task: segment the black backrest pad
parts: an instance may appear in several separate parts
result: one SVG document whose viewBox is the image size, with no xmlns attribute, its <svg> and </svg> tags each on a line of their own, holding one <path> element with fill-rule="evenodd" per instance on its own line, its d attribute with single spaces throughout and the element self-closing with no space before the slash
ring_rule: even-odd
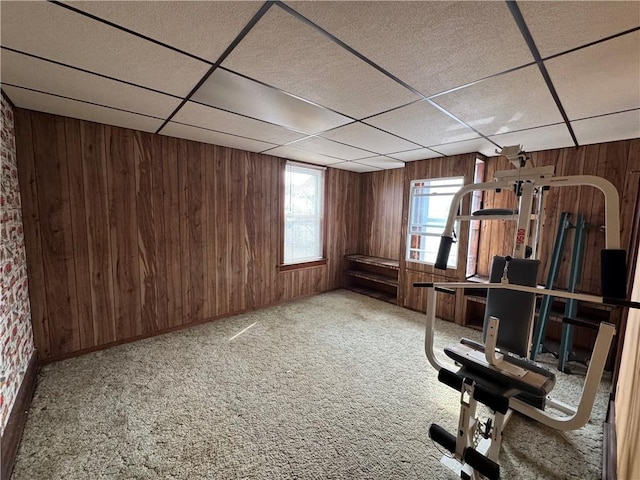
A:
<svg viewBox="0 0 640 480">
<path fill-rule="evenodd" d="M 488 289 L 483 329 L 483 340 L 485 340 L 490 316 L 495 316 L 500 320 L 497 343 L 497 347 L 523 357 L 527 357 L 529 347 L 528 343 L 529 335 L 532 326 L 535 303 L 535 295 L 531 293 L 521 292 L 503 289 Z M 536 286 L 537 274 L 540 260 L 522 259 L 513 259 L 509 262 L 508 275 L 509 283 L 527 286 Z M 500 282 L 504 271 L 505 257 L 494 256 L 492 264 L 490 278 L 490 283 Z"/>
</svg>

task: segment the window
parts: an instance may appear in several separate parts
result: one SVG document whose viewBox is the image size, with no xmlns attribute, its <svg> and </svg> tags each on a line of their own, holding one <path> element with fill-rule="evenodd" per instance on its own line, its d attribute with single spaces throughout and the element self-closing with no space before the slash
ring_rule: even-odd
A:
<svg viewBox="0 0 640 480">
<path fill-rule="evenodd" d="M 285 170 L 284 225 L 284 245 L 283 264 L 288 265 L 318 261 L 323 258 L 323 215 L 324 171 L 322 167 L 308 166 L 287 162 Z"/>
<path fill-rule="evenodd" d="M 453 195 L 463 186 L 464 177 L 454 177 L 424 180 L 415 180 L 411 182 L 410 191 L 410 205 L 406 261 L 429 264 L 435 264 L 437 253 L 448 215 Z M 453 243 L 447 263 L 447 268 L 457 268 L 457 254 L 458 250 L 457 243 Z"/>
</svg>

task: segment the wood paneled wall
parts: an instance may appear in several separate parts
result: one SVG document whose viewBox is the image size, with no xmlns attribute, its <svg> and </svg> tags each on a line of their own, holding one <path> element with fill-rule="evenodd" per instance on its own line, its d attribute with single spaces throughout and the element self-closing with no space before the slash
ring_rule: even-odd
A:
<svg viewBox="0 0 640 480">
<path fill-rule="evenodd" d="M 636 198 L 640 182 L 640 139 L 530 153 L 534 166 L 555 165 L 555 176 L 572 175 L 596 175 L 607 179 L 613 183 L 620 193 L 621 246 L 628 250 L 633 247 L 630 243 Z M 604 232 L 600 227 L 604 225 L 604 196 L 594 187 L 575 187 L 553 188 L 547 192 L 543 228 L 543 238 L 539 257 L 541 261 L 539 283 L 545 283 L 561 211 L 572 212 L 572 220 L 578 212 L 583 214 L 587 223 L 591 225 L 587 232 L 582 278 L 578 289 L 584 293 L 600 294 L 600 251 L 604 246 Z M 509 254 L 514 246 L 515 222 L 483 222 L 481 229 L 478 274 L 488 275 L 492 256 L 498 254 Z M 567 238 L 556 287 L 567 288 L 574 233 L 570 232 Z M 510 192 L 486 192 L 485 197 L 485 208 L 500 207 L 511 208 L 516 206 L 516 197 Z M 513 168 L 502 156 L 487 160 L 486 180 L 492 180 L 494 171 Z"/>
<path fill-rule="evenodd" d="M 404 169 L 395 169 L 378 172 L 361 174 L 361 182 L 362 200 L 360 214 L 360 220 L 361 244 L 359 254 L 388 258 L 396 260 L 400 260 L 402 219 L 398 212 L 402 212 L 404 196 L 409 194 L 404 190 L 404 181 L 405 173 Z"/>
<path fill-rule="evenodd" d="M 278 273 L 281 234 L 279 225 L 280 193 L 284 159 L 19 109 L 16 113 L 17 154 L 22 195 L 34 333 L 40 360 L 53 359 L 78 352 L 159 332 L 336 288 L 343 284 L 343 255 L 358 251 L 360 184 L 358 174 L 334 169 L 327 169 L 327 265 Z"/>
</svg>

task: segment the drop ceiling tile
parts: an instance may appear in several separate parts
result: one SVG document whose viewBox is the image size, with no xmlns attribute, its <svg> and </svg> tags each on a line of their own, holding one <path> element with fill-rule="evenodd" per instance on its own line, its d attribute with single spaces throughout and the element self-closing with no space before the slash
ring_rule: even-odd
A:
<svg viewBox="0 0 640 480">
<path fill-rule="evenodd" d="M 425 101 L 422 101 L 367 119 L 366 123 L 412 141 L 420 145 L 425 146 L 463 140 L 479 136 L 470 129 L 452 119 Z"/>
<path fill-rule="evenodd" d="M 180 96 L 186 95 L 208 70 L 211 66 L 125 32 L 91 19 L 50 2 L 27 2 L 2 2 L 1 33 L 2 45 L 70 65 Z"/>
<path fill-rule="evenodd" d="M 633 111 L 608 115 L 571 122 L 579 144 L 593 144 L 635 138 L 640 138 L 640 110 L 633 110 Z"/>
<path fill-rule="evenodd" d="M 193 101 L 227 110 L 310 134 L 316 133 L 348 123 L 353 120 L 303 100 L 222 69 L 217 69 L 213 73 L 195 93 L 192 98 Z"/>
<path fill-rule="evenodd" d="M 372 153 L 353 147 L 319 137 L 309 137 L 291 144 L 289 145 L 297 149 L 309 151 L 344 160 L 354 160 L 367 157 L 371 157 Z"/>
<path fill-rule="evenodd" d="M 407 162 L 408 161 L 413 161 L 434 158 L 441 157 L 442 155 L 432 150 L 425 148 L 417 149 L 408 151 L 392 153 L 387 156 Z"/>
<path fill-rule="evenodd" d="M 564 123 L 559 124 L 514 132 L 488 137 L 502 146 L 518 145 L 522 145 L 525 151 L 528 152 L 575 146 L 568 129 Z M 488 156 L 496 156 L 495 147 L 491 150 L 483 153 Z"/>
<path fill-rule="evenodd" d="M 227 134 L 185 125 L 170 122 L 161 130 L 160 134 L 180 138 L 211 144 L 234 148 L 252 152 L 259 152 L 275 146 L 269 143 Z"/>
<path fill-rule="evenodd" d="M 76 1 L 68 3 L 74 7 L 204 59 L 215 62 L 262 6 L 261 2 L 245 1 L 235 1 L 231 2 L 219 1 L 145 1 L 141 2 L 129 1 Z"/>
<path fill-rule="evenodd" d="M 341 160 L 316 153 L 297 149 L 289 146 L 281 146 L 263 153 L 270 155 L 277 156 L 283 158 L 321 165 L 330 165 L 341 162 Z"/>
<path fill-rule="evenodd" d="M 0 77 L 3 84 L 10 84 L 77 99 L 147 115 L 167 118 L 180 103 L 180 99 L 122 83 L 9 51 L 2 50 L 2 69 L 0 73 Z"/>
<path fill-rule="evenodd" d="M 417 148 L 416 144 L 405 140 L 365 124 L 357 122 L 323 133 L 322 137 L 337 141 L 374 152 L 382 154 Z"/>
<path fill-rule="evenodd" d="M 121 111 L 46 94 L 3 85 L 3 90 L 17 107 L 79 119 L 148 132 L 154 132 L 162 125 L 163 120 Z"/>
<path fill-rule="evenodd" d="M 364 165 L 385 169 L 389 169 L 404 168 L 405 164 L 404 162 L 387 157 L 383 156 L 376 156 L 378 157 L 373 157 L 359 160 L 353 163 L 358 163 Z"/>
<path fill-rule="evenodd" d="M 438 145 L 431 147 L 435 150 L 447 156 L 477 152 L 481 153 L 488 156 L 494 152 L 497 147 L 490 142 L 483 138 L 473 139 L 464 141 Z"/>
<path fill-rule="evenodd" d="M 305 135 L 285 128 L 225 111 L 191 102 L 187 102 L 173 118 L 172 122 L 182 123 L 217 131 L 265 141 L 274 144 L 282 144 L 303 138 Z"/>
<path fill-rule="evenodd" d="M 554 58 L 545 62 L 553 83 L 570 120 L 606 114 L 640 107 L 640 32 L 635 32 L 583 49 Z"/>
<path fill-rule="evenodd" d="M 453 92 L 436 97 L 434 101 L 485 135 L 491 135 L 552 124 L 562 121 L 561 115 L 537 66 L 533 66 L 493 78 Z"/>
<path fill-rule="evenodd" d="M 343 170 L 346 170 L 359 173 L 365 173 L 379 171 L 382 169 L 376 167 L 365 165 L 355 162 L 342 162 L 331 165 L 331 168 L 335 168 Z"/>
<path fill-rule="evenodd" d="M 223 66 L 252 78 L 355 118 L 362 118 L 416 100 L 417 96 L 410 91 L 333 42 L 313 28 L 286 12 L 281 8 L 271 8 L 265 15 L 223 62 Z"/>
<path fill-rule="evenodd" d="M 299 1 L 287 3 L 299 12 L 362 54 L 418 90 L 425 95 L 432 95 L 533 61 L 533 58 L 514 21 L 505 2 L 452 1 L 374 2 Z"/>
<path fill-rule="evenodd" d="M 637 1 L 558 1 L 550 2 L 525 1 L 517 2 L 538 49 L 543 57 L 562 52 L 613 35 L 640 25 L 640 6 Z"/>
</svg>

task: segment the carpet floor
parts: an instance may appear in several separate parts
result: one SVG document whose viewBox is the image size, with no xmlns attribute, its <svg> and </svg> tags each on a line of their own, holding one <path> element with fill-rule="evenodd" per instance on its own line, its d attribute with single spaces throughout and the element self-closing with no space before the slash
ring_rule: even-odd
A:
<svg viewBox="0 0 640 480">
<path fill-rule="evenodd" d="M 423 352 L 425 316 L 348 291 L 340 290 L 221 320 L 45 366 L 39 374 L 38 384 L 13 474 L 12 480 L 139 479 L 450 479 L 457 478 L 439 463 L 440 452 L 426 434 L 432 421 L 455 432 L 459 403 L 457 392 L 439 383 Z M 602 459 L 602 431 L 609 384 L 602 382 L 590 423 L 576 432 L 558 432 L 515 414 L 505 429 L 500 459 L 503 479 L 600 479 Z M 437 351 L 463 336 L 476 339 L 479 333 L 447 322 L 437 321 Z M 570 403 L 578 397 L 584 376 L 559 374 L 554 396 Z"/>
</svg>

